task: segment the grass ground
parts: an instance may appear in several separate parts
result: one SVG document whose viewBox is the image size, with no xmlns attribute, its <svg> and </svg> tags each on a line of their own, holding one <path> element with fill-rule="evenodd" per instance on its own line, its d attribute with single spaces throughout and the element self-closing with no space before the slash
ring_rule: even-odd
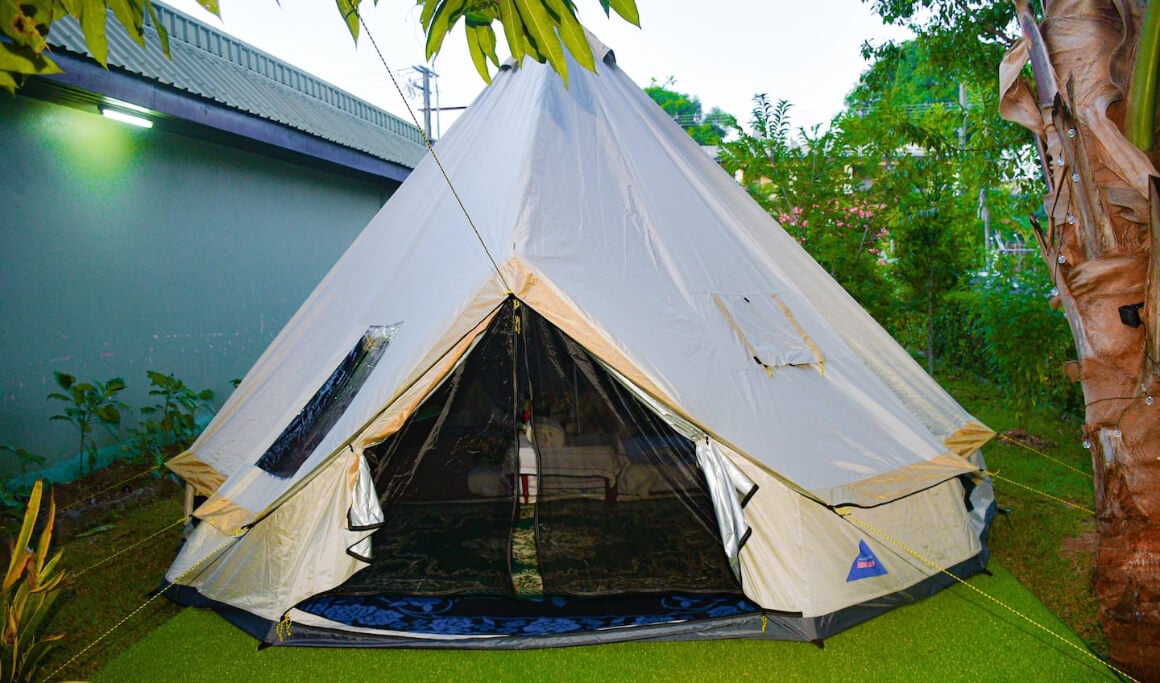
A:
<svg viewBox="0 0 1160 683">
<path fill-rule="evenodd" d="M 691 673 L 707 679 L 747 677 L 916 679 L 932 677 L 981 680 L 1097 680 L 1106 673 L 1093 661 L 960 585 L 917 605 L 895 611 L 827 641 L 824 652 L 802 644 L 745 642 L 649 643 L 523 652 L 354 651 L 276 648 L 257 653 L 253 641 L 210 612 L 177 609 L 162 598 L 146 603 L 173 557 L 180 539 L 181 493 L 175 489 L 167 495 L 97 525 L 100 533 L 75 537 L 63 545 L 67 568 L 83 573 L 70 582 L 50 628 L 68 634 L 42 670 L 54 680 L 243 680 L 431 680 L 464 677 L 504 680 L 584 677 L 625 680 Z M 1069 627 L 1095 652 L 1105 652 L 1089 591 L 1091 516 L 1001 480 L 996 480 L 997 501 L 1008 513 L 997 518 L 990 537 L 996 577 L 978 577 L 971 582 L 1064 634 Z M 1021 426 L 1033 437 L 1034 448 L 1081 471 L 1090 472 L 1090 461 L 1079 443 L 1079 421 L 1048 410 L 1024 410 L 1002 399 L 973 377 L 946 376 L 939 379 L 966 408 L 999 433 Z M 1004 477 L 1085 506 L 1092 506 L 1092 481 L 1027 449 L 997 440 L 985 449 L 989 466 Z M 89 570 L 117 550 L 123 554 Z M 1026 586 L 1042 605 L 1019 586 Z"/>
<path fill-rule="evenodd" d="M 1090 591 L 1091 572 L 1095 538 L 1093 515 L 1062 504 L 1061 499 L 1091 510 L 1095 506 L 1090 454 L 1082 446 L 1080 419 L 1049 409 L 1027 409 L 1004 399 L 979 379 L 960 375 L 942 375 L 938 379 L 966 409 L 1000 435 L 1019 428 L 1032 437 L 1030 447 L 999 437 L 983 448 L 989 469 L 999 475 L 994 481 L 998 506 L 1006 512 L 997 518 L 991 530 L 990 545 L 994 556 L 1053 612 L 1079 634 L 1093 650 L 1105 656 L 1108 649 L 1097 619 L 1097 604 Z M 1042 493 L 1027 490 L 1019 485 L 1030 487 Z"/>
<path fill-rule="evenodd" d="M 922 602 L 891 612 L 827 640 L 823 650 L 806 643 L 766 642 L 747 640 L 635 643 L 530 651 L 465 651 L 274 648 L 258 651 L 254 641 L 211 612 L 188 609 L 156 630 L 140 643 L 102 668 L 96 680 L 121 682 L 171 680 L 243 680 L 251 682 L 305 680 L 402 681 L 485 680 L 489 681 L 654 680 L 952 680 L 990 681 L 1063 680 L 1116 680 L 1098 660 L 1084 653 L 1083 644 L 1008 573 L 996 565 L 993 576 L 977 576 L 970 583 L 1070 640 L 1078 649 L 1042 631 L 998 605 L 960 585 Z"/>
</svg>

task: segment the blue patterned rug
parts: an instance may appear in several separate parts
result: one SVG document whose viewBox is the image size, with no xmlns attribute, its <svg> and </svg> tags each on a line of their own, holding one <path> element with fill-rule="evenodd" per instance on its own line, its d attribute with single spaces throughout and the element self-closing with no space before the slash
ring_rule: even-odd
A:
<svg viewBox="0 0 1160 683">
<path fill-rule="evenodd" d="M 612 627 L 631 626 L 732 616 L 759 612 L 761 607 L 739 595 L 664 594 L 589 598 L 567 597 L 546 597 L 531 599 L 510 599 L 490 597 L 419 597 L 388 595 L 355 596 L 345 595 L 315 596 L 298 605 L 301 610 L 353 626 L 416 633 L 446 635 L 544 635 L 591 631 Z"/>
</svg>

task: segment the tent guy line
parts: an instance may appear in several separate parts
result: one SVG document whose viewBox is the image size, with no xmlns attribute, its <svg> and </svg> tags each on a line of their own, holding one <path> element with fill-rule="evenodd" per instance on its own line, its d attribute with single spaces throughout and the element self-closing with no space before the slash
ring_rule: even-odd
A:
<svg viewBox="0 0 1160 683">
<path fill-rule="evenodd" d="M 438 156 L 430 139 L 425 129 L 420 123 L 413 109 L 404 94 L 394 74 L 378 46 L 370 29 L 356 7 L 352 9 L 369 40 L 374 50 L 406 108 L 415 126 L 419 130 L 425 145 L 439 169 L 445 181 L 493 268 L 508 293 L 512 293 L 512 289 L 504 277 L 494 257 L 484 241 L 470 214 Z"/>
</svg>

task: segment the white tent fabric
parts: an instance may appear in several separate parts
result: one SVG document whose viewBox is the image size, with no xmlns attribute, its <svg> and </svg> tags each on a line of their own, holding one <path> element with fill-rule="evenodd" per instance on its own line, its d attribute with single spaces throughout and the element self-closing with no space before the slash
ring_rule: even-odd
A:
<svg viewBox="0 0 1160 683">
<path fill-rule="evenodd" d="M 878 506 L 911 497 L 905 505 L 881 508 L 872 514 L 913 528 L 921 518 L 939 520 L 931 556 L 952 564 L 980 551 L 962 512 L 953 512 L 958 476 L 979 471 L 966 459 L 990 434 L 963 410 L 616 65 L 611 52 L 597 44 L 597 74 L 573 65 L 568 89 L 550 68 L 532 63 L 500 74 L 435 148 L 471 219 L 470 223 L 429 155 L 360 235 L 250 371 L 201 438 L 169 466 L 210 499 L 196 513 L 204 520 L 168 577 L 210 595 L 275 620 L 307 592 L 359 569 L 351 557 L 307 580 L 288 565 L 264 575 L 266 598 L 245 598 L 257 585 L 227 587 L 226 576 L 258 558 L 277 533 L 244 551 L 251 530 L 217 561 L 209 555 L 257 520 L 295 514 L 328 549 L 359 542 L 359 534 L 316 524 L 343 524 L 350 506 L 374 497 L 358 485 L 363 449 L 390 435 L 467 350 L 500 304 L 512 293 L 578 342 L 637 391 L 710 438 L 731 464 L 762 485 L 745 512 L 754 537 L 741 553 L 746 592 L 768 607 L 817 614 L 898 589 L 930 572 L 926 568 L 892 574 L 872 586 L 851 583 L 850 593 L 822 593 L 823 578 L 803 566 L 814 534 L 852 535 L 825 506 Z M 295 475 L 279 479 L 254 465 L 369 326 L 393 324 L 399 327 L 384 356 L 351 404 Z M 307 551 L 300 538 L 277 552 L 288 559 Z M 330 486 L 337 493 L 305 503 L 309 490 Z M 822 563 L 837 573 L 850 558 L 838 555 Z M 742 534 L 746 519 L 731 523 Z"/>
</svg>

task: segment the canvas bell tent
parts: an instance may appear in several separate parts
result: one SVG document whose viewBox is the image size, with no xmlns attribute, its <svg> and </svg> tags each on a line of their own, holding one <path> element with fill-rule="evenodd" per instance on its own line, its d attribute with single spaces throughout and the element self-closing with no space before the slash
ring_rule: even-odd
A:
<svg viewBox="0 0 1160 683">
<path fill-rule="evenodd" d="M 350 646 L 531 647 L 642 639 L 742 636 L 817 640 L 953 582 L 939 567 L 962 577 L 984 569 L 986 531 L 994 505 L 978 448 L 992 435 L 957 404 L 617 67 L 612 51 L 595 43 L 597 74 L 573 65 L 568 89 L 551 69 L 531 62 L 502 72 L 435 148 L 451 184 L 430 156 L 419 165 L 270 345 L 192 449 L 168 463 L 201 497 L 196 526 L 167 575 L 170 595 L 185 603 L 212 606 L 266 643 Z"/>
</svg>

